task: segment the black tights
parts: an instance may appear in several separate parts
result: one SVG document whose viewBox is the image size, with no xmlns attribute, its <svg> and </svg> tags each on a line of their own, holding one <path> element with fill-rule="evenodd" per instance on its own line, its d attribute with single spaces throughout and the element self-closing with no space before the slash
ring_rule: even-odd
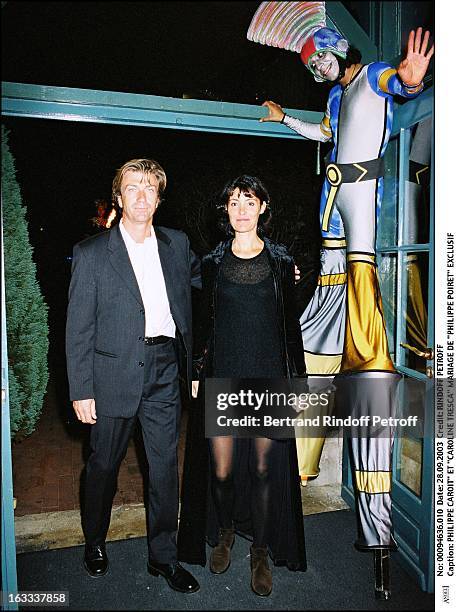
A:
<svg viewBox="0 0 456 612">
<path fill-rule="evenodd" d="M 271 495 L 270 486 L 270 474 L 268 468 L 268 455 L 274 442 L 268 438 L 256 438 L 251 441 L 251 451 L 249 459 L 249 468 L 252 485 L 251 512 L 253 531 L 253 547 L 265 547 L 267 543 L 267 531 L 270 499 Z M 233 511 L 235 492 L 232 469 L 235 441 L 232 437 L 215 437 L 210 440 L 212 475 L 211 481 L 212 493 L 219 523 L 222 528 L 231 528 L 233 523 Z"/>
</svg>

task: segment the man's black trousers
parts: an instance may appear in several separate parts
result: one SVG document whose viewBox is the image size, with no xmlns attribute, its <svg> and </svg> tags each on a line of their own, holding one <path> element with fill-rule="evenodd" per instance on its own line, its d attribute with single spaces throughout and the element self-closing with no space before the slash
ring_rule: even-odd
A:
<svg viewBox="0 0 456 612">
<path fill-rule="evenodd" d="M 131 418 L 115 418 L 99 415 L 91 430 L 90 440 L 91 452 L 86 466 L 82 521 L 86 544 L 99 545 L 105 542 L 109 526 L 113 499 L 116 492 L 118 471 L 127 449 L 137 418 L 140 422 L 148 464 L 149 479 L 147 517 L 149 560 L 161 563 L 171 563 L 177 560 L 176 539 L 178 512 L 178 478 L 177 449 L 180 412 L 180 399 L 175 340 L 171 339 L 164 344 L 145 346 L 144 379 L 143 393 L 137 414 Z"/>
</svg>

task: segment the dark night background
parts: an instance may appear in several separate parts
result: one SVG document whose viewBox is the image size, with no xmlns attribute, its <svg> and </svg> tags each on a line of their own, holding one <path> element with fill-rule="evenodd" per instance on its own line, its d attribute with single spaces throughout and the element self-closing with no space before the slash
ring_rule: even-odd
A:
<svg viewBox="0 0 456 612">
<path fill-rule="evenodd" d="M 152 157 L 161 162 L 168 176 L 169 185 L 155 222 L 186 230 L 196 252 L 203 253 L 213 246 L 220 236 L 215 233 L 210 212 L 214 197 L 227 180 L 244 172 L 260 176 L 269 188 L 275 221 L 273 237 L 289 246 L 303 273 L 304 282 L 297 288 L 301 311 L 312 293 L 318 272 L 318 206 L 322 177 L 315 174 L 317 146 L 314 142 L 137 127 L 4 117 L 23 195 L 40 283 L 50 308 L 51 344 L 50 357 L 61 352 L 72 246 L 86 236 L 100 230 L 89 220 L 97 214 L 97 200 L 110 200 L 110 188 L 115 169 L 133 157 Z M 2 1 L 2 80 L 47 85 L 257 104 L 272 98 L 286 107 L 323 111 L 329 90 L 325 85 L 318 86 L 300 62 L 298 54 L 249 42 L 246 37 L 247 28 L 259 2 L 42 2 Z M 322 145 L 322 156 L 329 146 Z M 404 3 L 416 8 L 416 3 Z"/>
<path fill-rule="evenodd" d="M 90 220 L 97 214 L 97 200 L 110 200 L 110 188 L 115 169 L 133 157 L 153 157 L 164 166 L 169 182 L 156 222 L 187 231 L 196 252 L 206 252 L 221 238 L 214 230 L 211 214 L 211 202 L 227 180 L 244 172 L 261 176 L 268 187 L 276 214 L 274 238 L 290 246 L 309 282 L 301 284 L 300 300 L 303 304 L 311 295 L 318 270 L 319 231 L 317 214 L 321 177 L 315 174 L 316 144 L 311 142 L 88 123 L 4 117 L 3 121 L 10 131 L 9 143 L 16 162 L 17 176 L 23 195 L 40 283 L 50 309 L 51 347 L 49 360 L 63 362 L 63 333 L 73 244 L 99 230 Z M 316 87 L 295 54 L 250 43 L 245 34 L 259 2 L 11 2 L 2 3 L 2 79 L 6 81 L 81 88 L 258 104 L 271 98 L 289 107 L 323 110 L 327 95 L 327 87 Z"/>
</svg>

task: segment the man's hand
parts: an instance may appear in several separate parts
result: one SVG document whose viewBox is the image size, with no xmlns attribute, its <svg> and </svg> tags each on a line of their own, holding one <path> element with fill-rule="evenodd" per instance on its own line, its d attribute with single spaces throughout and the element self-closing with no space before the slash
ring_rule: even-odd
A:
<svg viewBox="0 0 456 612">
<path fill-rule="evenodd" d="M 414 29 L 410 32 L 408 41 L 407 56 L 399 65 L 397 71 L 400 78 L 404 84 L 410 87 L 418 86 L 422 81 L 428 68 L 429 62 L 434 52 L 434 46 L 426 53 L 430 35 L 429 30 L 425 32 L 422 43 L 421 41 L 422 33 L 422 27 L 417 28 L 416 36 Z"/>
<path fill-rule="evenodd" d="M 272 101 L 266 101 L 261 105 L 267 107 L 268 111 L 268 115 L 259 119 L 260 122 L 274 121 L 275 122 L 281 122 L 285 114 L 280 105 Z"/>
<path fill-rule="evenodd" d="M 92 398 L 90 399 L 79 400 L 73 401 L 73 407 L 75 411 L 77 418 L 83 423 L 92 424 L 96 423 L 97 416 L 96 415 L 95 404 L 95 400 Z"/>
<path fill-rule="evenodd" d="M 192 382 L 192 396 L 193 398 L 197 398 L 199 386 L 199 381 L 197 380 L 193 381 Z"/>
</svg>

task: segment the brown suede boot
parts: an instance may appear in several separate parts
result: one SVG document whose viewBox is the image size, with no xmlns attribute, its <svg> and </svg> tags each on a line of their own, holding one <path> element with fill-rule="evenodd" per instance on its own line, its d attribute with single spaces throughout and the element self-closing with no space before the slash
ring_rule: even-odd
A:
<svg viewBox="0 0 456 612">
<path fill-rule="evenodd" d="M 217 546 L 213 548 L 210 558 L 210 569 L 212 573 L 219 574 L 224 573 L 229 568 L 231 560 L 231 551 L 234 541 L 234 528 L 225 529 L 221 527 L 219 534 L 219 541 Z"/>
<path fill-rule="evenodd" d="M 252 546 L 250 549 L 251 559 L 251 588 L 257 595 L 264 596 L 270 595 L 272 588 L 272 573 L 269 568 L 268 559 L 268 552 L 266 548 L 257 548 Z"/>
</svg>

